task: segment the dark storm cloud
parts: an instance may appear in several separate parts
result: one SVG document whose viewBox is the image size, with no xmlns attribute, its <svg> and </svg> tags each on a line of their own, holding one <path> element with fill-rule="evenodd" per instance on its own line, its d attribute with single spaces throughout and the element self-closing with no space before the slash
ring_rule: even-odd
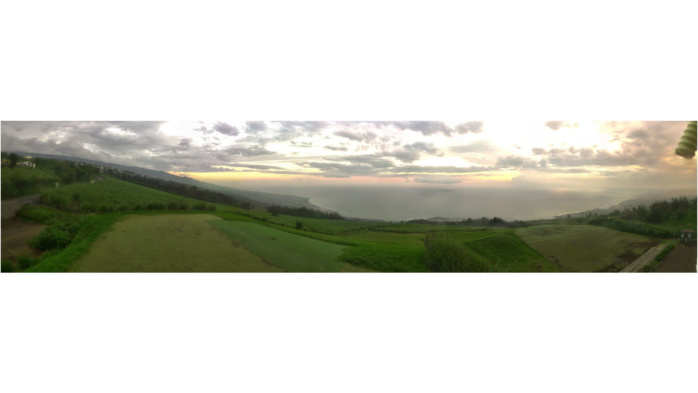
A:
<svg viewBox="0 0 698 393">
<path fill-rule="evenodd" d="M 246 157 L 266 155 L 275 154 L 274 152 L 267 150 L 264 146 L 260 145 L 247 146 L 247 145 L 238 144 L 238 145 L 228 147 L 221 150 L 211 151 L 222 160 L 233 159 L 241 157 Z"/>
<path fill-rule="evenodd" d="M 267 130 L 267 126 L 265 122 L 263 121 L 249 121 L 245 123 L 245 129 L 247 133 L 255 134 L 261 131 L 263 131 Z"/>
<path fill-rule="evenodd" d="M 650 136 L 647 130 L 645 129 L 637 129 L 628 133 L 628 137 L 632 139 L 646 139 Z"/>
<path fill-rule="evenodd" d="M 191 138 L 185 138 L 181 139 L 178 146 L 182 148 L 188 148 L 191 144 L 192 141 Z"/>
<path fill-rule="evenodd" d="M 445 122 L 433 121 L 378 121 L 374 122 L 364 122 L 375 126 L 386 127 L 391 126 L 401 130 L 409 130 L 419 132 L 424 135 L 427 136 L 441 133 L 447 136 L 451 136 L 453 134 L 478 133 L 482 131 L 483 122 L 479 121 L 472 121 L 459 124 L 454 128 L 448 126 Z"/>
<path fill-rule="evenodd" d="M 482 132 L 482 128 L 484 123 L 481 121 L 472 121 L 470 122 L 462 123 L 456 126 L 455 130 L 460 134 L 469 133 L 478 133 Z"/>
<path fill-rule="evenodd" d="M 362 132 L 355 131 L 351 130 L 341 130 L 335 132 L 334 135 L 338 136 L 355 141 L 360 142 L 368 142 L 372 141 L 376 139 L 378 135 L 372 131 Z"/>
<path fill-rule="evenodd" d="M 411 150 L 399 150 L 391 153 L 389 154 L 392 156 L 403 162 L 410 163 L 415 161 L 419 159 L 421 154 L 417 151 Z"/>
<path fill-rule="evenodd" d="M 312 137 L 327 127 L 330 123 L 322 121 L 273 121 L 269 122 L 247 122 L 246 127 L 247 137 L 243 141 L 255 143 L 284 142 L 291 141 L 296 138 L 301 137 Z"/>
<path fill-rule="evenodd" d="M 506 156 L 508 157 L 499 158 L 496 163 L 495 165 L 498 167 L 519 167 L 523 166 L 526 161 L 526 159 L 522 157 L 518 156 Z"/>
<path fill-rule="evenodd" d="M 422 142 L 416 142 L 408 145 L 404 145 L 403 148 L 410 151 L 420 152 L 424 152 L 430 154 L 436 154 L 438 153 L 438 149 L 434 147 L 434 145 L 430 143 Z"/>
<path fill-rule="evenodd" d="M 236 127 L 226 123 L 220 122 L 216 122 L 213 128 L 214 131 L 227 135 L 233 136 L 237 136 L 239 134 L 239 130 Z"/>
</svg>

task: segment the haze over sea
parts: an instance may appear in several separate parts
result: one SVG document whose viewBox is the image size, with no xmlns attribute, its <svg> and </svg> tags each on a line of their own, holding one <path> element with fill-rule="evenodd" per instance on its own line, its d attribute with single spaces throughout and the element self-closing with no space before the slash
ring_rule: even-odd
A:
<svg viewBox="0 0 698 393">
<path fill-rule="evenodd" d="M 438 185 L 430 186 L 358 186 L 346 187 L 319 185 L 302 185 L 294 186 L 287 183 L 282 185 L 256 185 L 255 190 L 260 191 L 301 196 L 310 198 L 310 202 L 320 207 L 336 211 L 347 217 L 397 221 L 431 217 L 462 218 L 499 217 L 509 221 L 552 218 L 556 215 L 612 206 L 625 200 L 644 197 L 663 197 L 683 195 L 695 195 L 695 190 L 676 190 L 648 193 L 643 191 L 626 189 L 614 189 L 601 192 L 565 189 L 525 189 L 483 188 L 450 188 Z"/>
</svg>

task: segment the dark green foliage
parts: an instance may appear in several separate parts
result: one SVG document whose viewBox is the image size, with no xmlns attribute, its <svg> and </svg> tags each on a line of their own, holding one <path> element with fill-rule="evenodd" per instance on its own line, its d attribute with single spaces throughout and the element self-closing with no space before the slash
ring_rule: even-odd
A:
<svg viewBox="0 0 698 393">
<path fill-rule="evenodd" d="M 487 272 L 492 271 L 490 265 L 486 259 L 472 251 L 466 248 L 457 241 L 439 233 L 427 233 L 423 240 L 426 250 L 424 257 L 424 264 L 431 270 L 437 272 Z"/>
<path fill-rule="evenodd" d="M 29 272 L 62 272 L 67 271 L 72 263 L 86 253 L 90 246 L 104 231 L 108 229 L 122 216 L 118 213 L 109 214 L 86 216 L 82 218 L 74 223 L 74 235 L 69 245 L 63 249 L 49 252 L 35 265 L 26 270 Z"/>
<path fill-rule="evenodd" d="M 694 229 L 696 220 L 696 199 L 690 200 L 687 197 L 683 196 L 669 200 L 656 201 L 648 206 L 641 205 L 631 208 L 626 208 L 622 211 L 616 210 L 609 214 L 610 217 L 619 218 L 624 220 L 639 221 L 651 224 L 667 225 L 672 226 L 687 226 Z"/>
<path fill-rule="evenodd" d="M 319 210 L 303 207 L 297 208 L 299 207 L 278 206 L 274 205 L 267 208 L 268 212 L 272 213 L 272 215 L 276 214 L 276 216 L 281 215 L 286 215 L 290 216 L 312 218 L 333 219 L 340 220 L 344 218 L 338 213 L 336 212 L 324 212 Z"/>
<path fill-rule="evenodd" d="M 677 235 L 676 231 L 661 226 L 649 224 L 639 221 L 633 221 L 625 220 L 613 217 L 599 217 L 588 222 L 592 225 L 595 225 L 626 232 L 644 235 L 652 237 L 669 238 L 675 237 Z"/>
<path fill-rule="evenodd" d="M 36 168 L 16 167 L 17 168 L 2 167 L 2 199 L 7 199 L 25 196 L 39 193 L 42 188 L 49 187 L 53 187 L 54 183 L 60 179 L 52 173 L 41 169 Z"/>
<path fill-rule="evenodd" d="M 39 258 L 35 258 L 25 255 L 20 255 L 17 259 L 17 264 L 19 269 L 21 270 L 25 270 L 35 265 L 39 262 Z"/>
<path fill-rule="evenodd" d="M 17 271 L 15 267 L 12 263 L 8 258 L 2 258 L 1 265 L 1 269 L 2 273 L 9 273 Z"/>
<path fill-rule="evenodd" d="M 69 216 L 67 213 L 51 207 L 39 205 L 24 205 L 17 214 L 17 217 L 33 222 L 45 224 L 54 224 L 65 219 Z"/>
<path fill-rule="evenodd" d="M 303 223 L 299 221 L 297 221 L 296 220 L 295 229 L 302 230 L 303 228 Z"/>
<path fill-rule="evenodd" d="M 48 226 L 41 234 L 29 242 L 30 246 L 40 251 L 45 251 L 65 248 L 71 241 L 77 232 L 78 227 L 78 223 L 74 221 L 68 221 Z"/>
</svg>

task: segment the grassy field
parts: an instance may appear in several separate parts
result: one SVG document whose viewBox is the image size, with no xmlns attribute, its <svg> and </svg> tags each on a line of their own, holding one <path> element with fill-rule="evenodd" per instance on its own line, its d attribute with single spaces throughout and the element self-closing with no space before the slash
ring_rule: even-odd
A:
<svg viewBox="0 0 698 393">
<path fill-rule="evenodd" d="M 93 183 L 76 183 L 52 189 L 44 190 L 41 194 L 43 203 L 59 209 L 86 212 L 105 212 L 131 210 L 142 210 L 155 206 L 157 210 L 172 209 L 169 204 L 177 205 L 175 209 L 179 209 L 181 204 L 187 208 L 197 205 L 208 205 L 203 202 L 148 188 L 124 181 L 107 177 L 103 180 Z"/>
<path fill-rule="evenodd" d="M 209 223 L 247 249 L 287 271 L 304 272 L 338 272 L 345 268 L 346 263 L 337 261 L 337 257 L 342 253 L 342 246 L 305 237 L 251 222 L 217 220 Z M 347 270 L 357 270 L 350 267 Z"/>
<path fill-rule="evenodd" d="M 566 270 L 576 272 L 611 271 L 619 271 L 659 242 L 645 236 L 618 231 L 602 227 L 587 225 L 543 225 L 517 229 L 516 234 L 528 244 L 547 258 Z"/>
<path fill-rule="evenodd" d="M 464 245 L 471 250 L 487 258 L 496 270 L 508 272 L 558 272 L 563 270 L 547 259 L 537 251 L 531 247 L 518 237 L 513 229 L 502 229 L 495 231 L 488 231 L 477 234 L 472 234 L 470 240 L 465 242 Z"/>
<path fill-rule="evenodd" d="M 276 272 L 284 270 L 268 262 L 234 242 L 211 226 L 208 222 L 221 219 L 207 214 L 186 215 L 146 215 L 129 217 L 116 223 L 111 231 L 107 232 L 91 246 L 87 254 L 75 262 L 69 270 L 79 272 Z"/>
</svg>

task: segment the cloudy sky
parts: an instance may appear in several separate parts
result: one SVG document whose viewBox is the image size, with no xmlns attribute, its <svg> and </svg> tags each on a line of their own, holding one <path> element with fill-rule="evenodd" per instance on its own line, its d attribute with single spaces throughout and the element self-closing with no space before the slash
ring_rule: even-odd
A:
<svg viewBox="0 0 698 393">
<path fill-rule="evenodd" d="M 169 122 L 121 121 L 2 122 L 2 150 L 35 152 L 65 155 L 167 171 L 213 182 L 235 182 L 254 190 L 255 184 L 293 182 L 352 184 L 434 184 L 451 187 L 503 187 L 507 186 L 602 190 L 609 187 L 627 187 L 641 189 L 696 188 L 696 160 L 686 160 L 673 153 L 686 125 L 687 121 L 519 121 L 515 120 L 423 121 L 218 121 Z"/>
</svg>

